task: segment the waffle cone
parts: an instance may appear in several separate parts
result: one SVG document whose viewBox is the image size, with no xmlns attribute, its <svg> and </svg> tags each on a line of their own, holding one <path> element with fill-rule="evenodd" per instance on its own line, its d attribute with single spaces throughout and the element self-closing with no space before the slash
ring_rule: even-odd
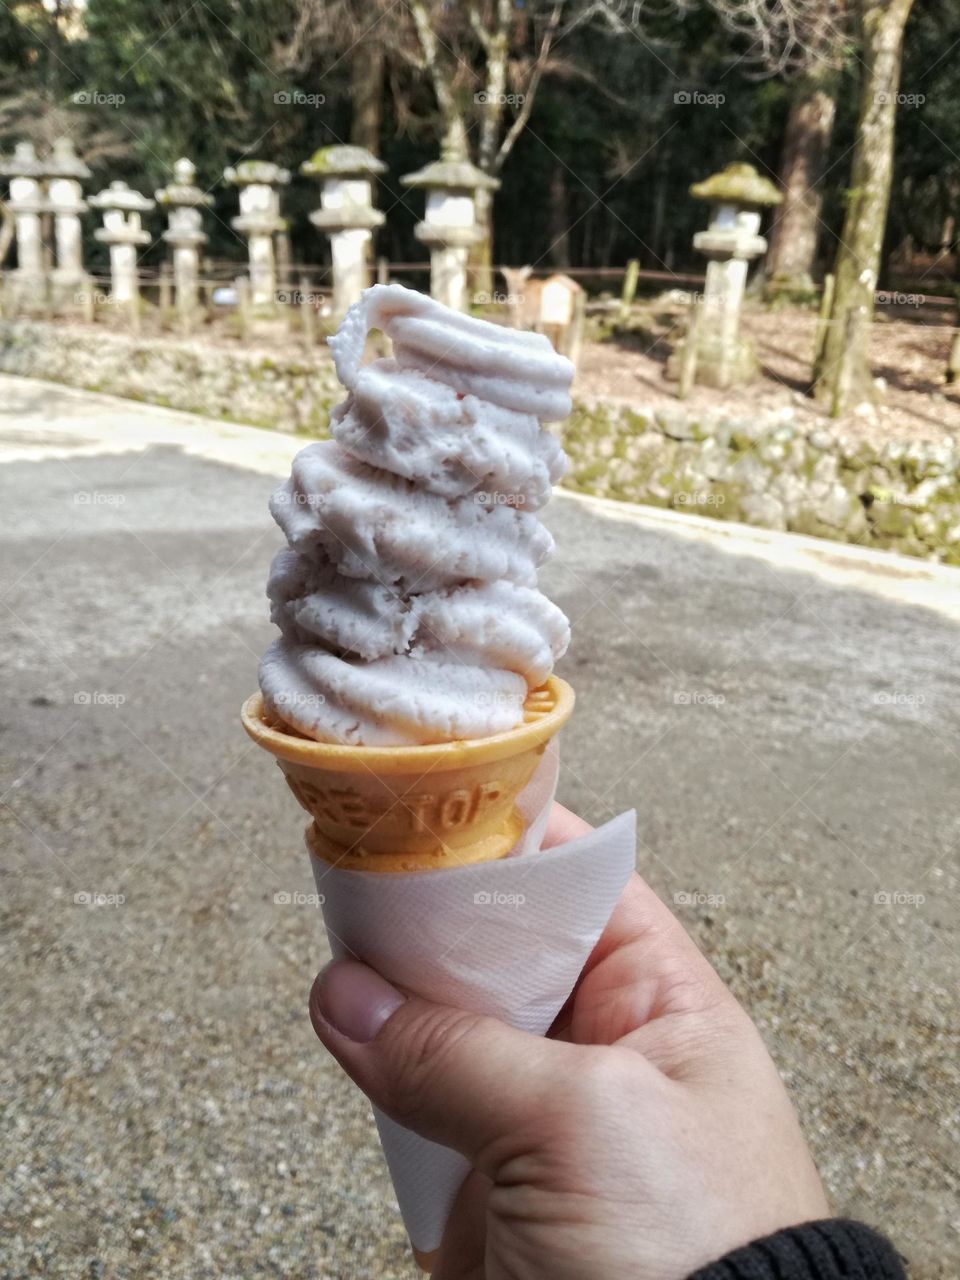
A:
<svg viewBox="0 0 960 1280">
<path fill-rule="evenodd" d="M 313 855 L 341 868 L 383 872 L 410 872 L 495 860 L 504 856 L 518 842 L 524 826 L 515 801 L 532 776 L 547 744 L 571 715 L 574 702 L 573 689 L 564 681 L 552 675 L 545 684 L 530 693 L 524 705 L 524 723 L 507 732 L 488 737 L 414 746 L 371 747 L 319 742 L 303 737 L 265 709 L 260 692 L 246 700 L 240 717 L 248 734 L 275 757 L 295 798 L 312 818 L 306 834 Z"/>
</svg>

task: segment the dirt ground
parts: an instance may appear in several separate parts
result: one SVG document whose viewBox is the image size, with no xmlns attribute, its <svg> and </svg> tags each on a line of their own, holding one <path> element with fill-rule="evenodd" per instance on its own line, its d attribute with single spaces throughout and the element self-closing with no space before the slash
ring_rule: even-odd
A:
<svg viewBox="0 0 960 1280">
<path fill-rule="evenodd" d="M 803 424 L 818 425 L 879 444 L 889 439 L 942 440 L 960 432 L 960 386 L 947 386 L 945 372 L 953 328 L 952 308 L 928 304 L 900 307 L 877 307 L 871 351 L 874 374 L 878 380 L 876 407 L 835 420 L 826 419 L 807 391 L 811 372 L 816 312 L 796 307 L 773 310 L 757 305 L 747 306 L 743 315 L 743 330 L 755 343 L 762 373 L 753 383 L 723 391 L 697 386 L 685 404 L 701 411 L 743 416 L 790 407 Z M 649 307 L 640 330 L 600 342 L 586 342 L 581 355 L 577 385 L 580 395 L 623 401 L 652 409 L 678 406 L 676 383 L 666 378 L 666 361 L 685 328 L 686 309 L 682 304 Z"/>
</svg>

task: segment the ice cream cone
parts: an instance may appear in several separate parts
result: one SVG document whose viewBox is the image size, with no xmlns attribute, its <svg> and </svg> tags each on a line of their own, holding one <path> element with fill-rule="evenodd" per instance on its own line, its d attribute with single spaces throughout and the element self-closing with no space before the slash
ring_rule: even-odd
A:
<svg viewBox="0 0 960 1280">
<path fill-rule="evenodd" d="M 260 692 L 251 696 L 241 709 L 244 728 L 259 745 L 275 756 L 295 797 L 314 819 L 306 832 L 312 854 L 340 868 L 381 872 L 413 872 L 495 860 L 506 855 L 522 835 L 523 824 L 515 801 L 532 776 L 547 744 L 571 715 L 575 693 L 566 682 L 552 675 L 545 684 L 530 693 L 524 705 L 524 722 L 512 730 L 489 737 L 415 746 L 369 747 L 320 742 L 303 737 L 265 710 Z"/>
</svg>

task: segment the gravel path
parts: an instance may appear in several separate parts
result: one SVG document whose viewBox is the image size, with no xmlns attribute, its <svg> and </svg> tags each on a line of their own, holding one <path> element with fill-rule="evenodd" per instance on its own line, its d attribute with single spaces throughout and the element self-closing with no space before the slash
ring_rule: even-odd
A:
<svg viewBox="0 0 960 1280">
<path fill-rule="evenodd" d="M 329 1277 L 390 1279 L 414 1274 L 366 1105 L 317 1046 L 304 1010 L 310 981 L 327 954 L 315 908 L 274 902 L 276 893 L 311 889 L 298 818 L 278 774 L 242 734 L 236 715 L 269 634 L 262 578 L 277 538 L 265 500 L 297 442 L 41 385 L 0 378 L 0 497 L 5 515 L 0 580 L 4 627 L 0 737 L 4 1008 L 8 1037 L 0 1072 L 3 1113 L 0 1276 L 172 1280 Z M 549 513 L 561 549 L 544 582 L 575 623 L 565 674 L 578 686 L 579 709 L 565 742 L 561 797 L 595 822 L 637 805 L 640 868 L 680 914 L 756 1018 L 788 1080 L 838 1210 L 885 1226 L 911 1260 L 914 1280 L 954 1280 L 960 1272 L 957 1207 L 957 818 L 960 573 L 791 539 L 620 511 L 562 496 Z"/>
</svg>

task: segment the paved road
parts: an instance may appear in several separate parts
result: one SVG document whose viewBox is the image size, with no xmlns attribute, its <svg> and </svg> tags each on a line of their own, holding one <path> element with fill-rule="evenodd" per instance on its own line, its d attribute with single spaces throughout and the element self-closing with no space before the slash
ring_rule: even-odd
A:
<svg viewBox="0 0 960 1280">
<path fill-rule="evenodd" d="M 265 500 L 297 444 L 292 439 L 8 378 L 0 380 L 0 497 L 4 518 L 0 581 L 3 620 L 0 773 L 4 882 L 3 1001 L 10 1029 L 0 1088 L 7 1105 L 0 1205 L 5 1277 L 395 1277 L 409 1274 L 405 1244 L 365 1105 L 317 1048 L 305 1016 L 306 989 L 326 954 L 314 908 L 274 903 L 275 892 L 309 888 L 297 817 L 278 774 L 240 732 L 236 714 L 270 634 L 262 591 L 266 564 L 277 541 Z M 775 535 L 749 534 L 560 496 L 548 514 L 561 551 L 543 579 L 573 620 L 574 644 L 563 669 L 580 693 L 576 720 L 565 741 L 561 797 L 596 822 L 634 804 L 639 813 L 638 865 L 683 918 L 757 1019 L 792 1088 L 837 1207 L 892 1229 L 922 1280 L 958 1275 L 956 1033 L 960 574 Z M 76 905 L 75 894 L 123 895 L 122 904 Z"/>
</svg>

